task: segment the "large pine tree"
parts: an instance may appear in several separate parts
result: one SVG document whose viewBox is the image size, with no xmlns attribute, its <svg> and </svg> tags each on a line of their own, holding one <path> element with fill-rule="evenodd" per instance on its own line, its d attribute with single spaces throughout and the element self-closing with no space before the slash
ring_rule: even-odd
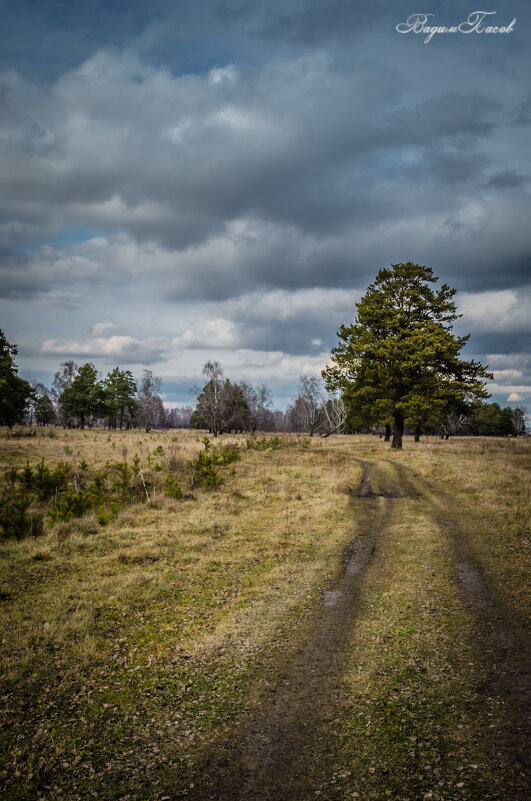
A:
<svg viewBox="0 0 531 801">
<path fill-rule="evenodd" d="M 476 399 L 488 397 L 483 379 L 492 377 L 479 362 L 461 360 L 459 356 L 470 335 L 459 337 L 452 332 L 452 324 L 459 316 L 453 299 L 457 291 L 444 284 L 437 289 L 433 285 L 438 281 L 430 268 L 409 262 L 381 270 L 357 306 L 357 317 L 351 325 L 342 325 L 338 334 L 340 342 L 332 352 L 332 364 L 322 372 L 329 390 L 341 390 L 346 407 L 352 418 L 363 418 L 369 422 L 394 420 L 392 447 L 401 449 L 405 420 L 418 425 L 424 422 L 432 422 L 451 410 L 465 408 Z"/>
</svg>

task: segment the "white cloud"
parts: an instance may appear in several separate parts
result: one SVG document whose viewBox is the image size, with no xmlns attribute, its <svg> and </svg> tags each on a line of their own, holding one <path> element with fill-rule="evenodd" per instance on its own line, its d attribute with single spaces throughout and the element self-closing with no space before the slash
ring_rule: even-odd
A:
<svg viewBox="0 0 531 801">
<path fill-rule="evenodd" d="M 505 369 L 503 370 L 494 370 L 493 373 L 494 379 L 497 381 L 502 381 L 506 380 L 509 381 L 520 378 L 522 377 L 523 373 L 521 370 L 515 369 Z"/>
<path fill-rule="evenodd" d="M 280 377 L 298 378 L 301 374 L 320 376 L 328 358 L 329 354 L 319 354 L 314 357 L 308 356 L 292 356 L 281 351 L 271 352 L 252 351 L 244 349 L 236 352 L 235 367 L 248 375 L 255 375 L 258 379 L 265 369 Z"/>
<path fill-rule="evenodd" d="M 349 315 L 353 317 L 355 300 L 359 300 L 359 294 L 350 290 L 334 288 L 302 288 L 295 291 L 291 291 L 278 289 L 247 294 L 240 297 L 223 302 L 222 308 L 234 315 L 248 317 L 254 319 L 261 318 L 275 320 L 288 320 L 302 314 L 310 316 L 316 314 L 329 316 L 331 314 Z"/>
<path fill-rule="evenodd" d="M 119 361 L 129 363 L 151 363 L 161 360 L 166 354 L 166 344 L 159 340 L 149 339 L 141 341 L 129 336 L 119 336 L 115 335 L 108 338 L 95 337 L 80 341 L 59 341 L 55 339 L 46 340 L 41 346 L 40 351 L 43 355 L 57 355 L 65 357 L 103 358 L 108 361 Z"/>
<path fill-rule="evenodd" d="M 233 349 L 241 345 L 241 336 L 237 326 L 232 321 L 222 318 L 218 318 L 198 323 L 199 332 L 197 333 L 190 329 L 172 340 L 172 346 L 177 347 L 196 349 L 207 349 L 211 348 L 224 349 Z"/>
<path fill-rule="evenodd" d="M 104 334 L 108 332 L 116 329 L 120 327 L 118 324 L 111 322 L 101 322 L 103 323 L 98 323 L 93 326 L 90 331 L 90 334 L 95 337 L 99 337 Z"/>
<path fill-rule="evenodd" d="M 459 296 L 458 303 L 459 312 L 463 314 L 465 323 L 472 331 L 484 333 L 517 333 L 529 331 L 531 316 L 531 289 L 517 291 L 510 289 L 495 291 L 489 291 Z"/>
<path fill-rule="evenodd" d="M 517 392 L 511 392 L 507 399 L 508 402 L 519 402 L 524 400 L 524 396 Z"/>
<path fill-rule="evenodd" d="M 234 83 L 237 77 L 237 72 L 234 66 L 231 64 L 221 68 L 215 68 L 211 70 L 208 75 L 210 82 L 214 84 L 224 83 L 222 82 Z"/>
<path fill-rule="evenodd" d="M 527 395 L 531 394 L 531 385 L 506 385 L 495 383 L 489 383 L 488 390 L 494 393 L 498 393 L 503 394 L 508 392 L 511 393 L 523 394 Z"/>
</svg>

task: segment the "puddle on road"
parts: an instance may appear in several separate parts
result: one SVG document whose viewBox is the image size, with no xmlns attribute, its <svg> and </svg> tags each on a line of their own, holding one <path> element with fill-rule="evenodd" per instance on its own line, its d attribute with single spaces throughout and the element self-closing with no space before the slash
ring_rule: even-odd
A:
<svg viewBox="0 0 531 801">
<path fill-rule="evenodd" d="M 369 465 L 365 463 L 363 465 L 364 470 L 362 478 L 360 487 L 357 494 L 361 498 L 371 498 L 375 496 L 371 488 L 371 478 L 369 474 Z"/>
<path fill-rule="evenodd" d="M 323 606 L 328 607 L 336 608 L 346 596 L 339 590 L 324 590 L 322 600 Z"/>
</svg>

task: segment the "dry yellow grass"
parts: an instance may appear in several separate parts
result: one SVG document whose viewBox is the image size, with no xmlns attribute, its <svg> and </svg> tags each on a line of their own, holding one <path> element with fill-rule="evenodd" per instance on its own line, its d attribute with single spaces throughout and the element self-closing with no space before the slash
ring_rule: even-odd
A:
<svg viewBox="0 0 531 801">
<path fill-rule="evenodd" d="M 330 769 L 320 786 L 321 798 L 357 797 L 358 785 L 339 777 L 349 759 L 355 770 L 372 765 L 376 749 L 392 756 L 387 728 L 365 748 L 362 762 L 353 760 L 352 751 L 360 734 L 358 704 L 381 684 L 386 699 L 393 695 L 400 663 L 426 666 L 427 685 L 419 672 L 411 685 L 431 700 L 417 709 L 419 727 L 442 699 L 431 678 L 438 656 L 451 667 L 452 693 L 461 676 L 467 686 L 476 678 L 463 663 L 477 658 L 458 655 L 452 642 L 462 642 L 471 621 L 459 604 L 448 566 L 450 555 L 433 525 L 435 501 L 451 506 L 469 533 L 476 557 L 499 595 L 518 618 L 523 618 L 529 600 L 523 574 L 528 538 L 529 489 L 524 474 L 531 460 L 529 442 L 470 440 L 405 442 L 406 451 L 396 454 L 375 437 L 332 437 L 326 440 L 289 437 L 290 445 L 276 450 L 244 451 L 242 460 L 224 470 L 224 483 L 218 490 L 194 489 L 193 497 L 173 502 L 158 492 L 151 503 L 125 507 L 109 525 L 101 528 L 93 515 L 51 527 L 44 538 L 0 544 L 0 609 L 3 615 L 1 663 L 4 705 L 2 782 L 8 799 L 65 798 L 152 799 L 196 794 L 203 763 L 212 749 L 256 708 L 300 634 L 309 630 L 321 593 L 338 572 L 346 546 L 358 537 L 364 509 L 351 499 L 361 480 L 363 460 L 374 463 L 374 490 L 400 483 L 395 463 L 413 471 L 425 483 L 421 501 L 405 501 L 389 524 L 387 551 L 372 565 L 358 631 L 352 638 L 352 662 L 345 676 L 343 708 L 330 754 Z M 76 468 L 85 459 L 89 473 L 108 462 L 130 461 L 136 452 L 152 477 L 172 459 L 176 472 L 186 484 L 186 464 L 203 445 L 195 432 L 57 431 L 52 439 L 44 434 L 28 440 L 2 438 L 2 470 L 44 459 L 52 465 L 63 459 Z M 459 704 L 442 719 L 459 729 L 460 749 L 475 741 L 474 702 L 467 697 L 467 714 Z M 371 798 L 396 787 L 397 774 L 388 784 L 375 784 Z M 449 610 L 435 624 L 427 600 Z M 223 441 L 243 444 L 245 437 L 223 437 Z M 377 710 L 388 710 L 380 695 Z M 449 766 L 447 782 L 457 780 Z M 411 784 L 424 791 L 428 783 Z"/>
</svg>

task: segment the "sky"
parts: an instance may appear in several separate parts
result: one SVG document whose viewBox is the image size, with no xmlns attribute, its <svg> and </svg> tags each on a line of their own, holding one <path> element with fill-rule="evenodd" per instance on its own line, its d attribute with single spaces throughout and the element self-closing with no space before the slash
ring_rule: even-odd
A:
<svg viewBox="0 0 531 801">
<path fill-rule="evenodd" d="M 336 343 L 339 325 L 352 323 L 358 302 L 380 268 L 409 260 L 426 266 L 456 290 L 461 317 L 455 332 L 471 335 L 463 355 L 489 365 L 495 376 L 488 386 L 494 401 L 531 409 L 531 162 L 531 7 L 525 0 L 479 5 L 493 13 L 478 24 L 509 28 L 506 32 L 478 32 L 469 18 L 477 3 L 380 0 L 137 0 L 0 0 L 0 326 L 18 349 L 19 375 L 50 385 L 61 361 L 93 362 L 103 375 L 117 365 L 139 376 L 145 368 L 162 378 L 166 406 L 187 405 L 206 361 L 218 360 L 231 380 L 268 384 L 280 409 L 295 395 L 300 374 L 319 375 Z M 421 24 L 439 28 L 462 25 L 459 31 L 429 35 L 410 29 L 414 13 Z"/>
</svg>

